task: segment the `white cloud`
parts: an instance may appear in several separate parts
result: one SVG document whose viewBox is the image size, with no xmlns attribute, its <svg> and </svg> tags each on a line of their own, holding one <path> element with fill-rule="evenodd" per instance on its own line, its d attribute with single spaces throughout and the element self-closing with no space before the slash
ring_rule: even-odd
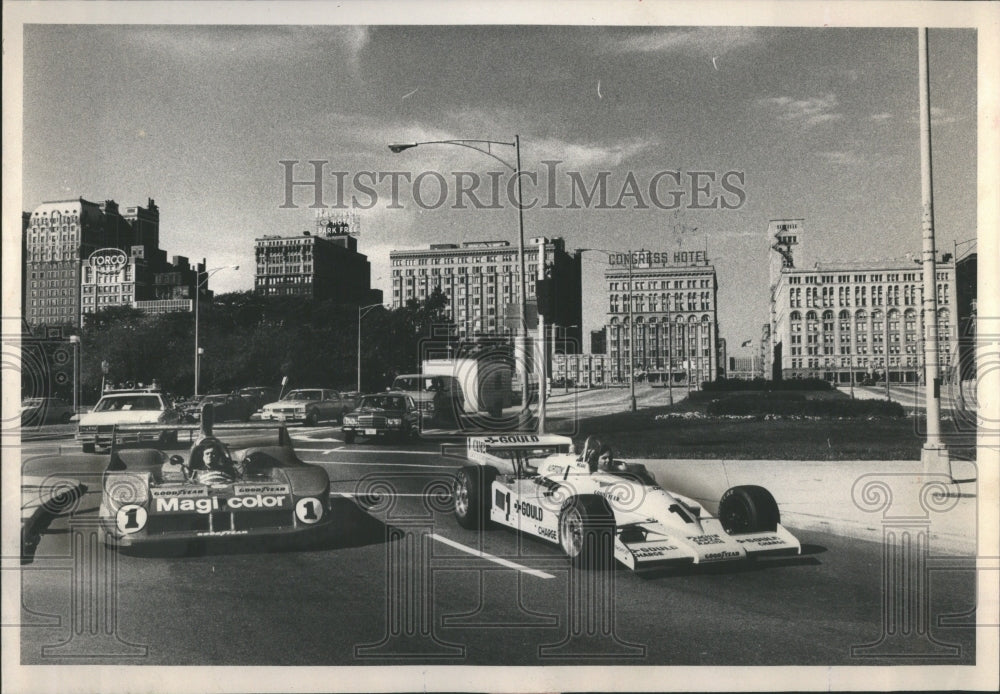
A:
<svg viewBox="0 0 1000 694">
<path fill-rule="evenodd" d="M 837 111 L 838 99 L 834 94 L 830 93 L 822 96 L 799 99 L 786 96 L 758 99 L 757 104 L 772 113 L 780 120 L 800 124 L 806 127 L 811 127 L 824 123 L 842 119 L 844 115 Z"/>
<path fill-rule="evenodd" d="M 845 166 L 858 164 L 863 160 L 853 152 L 849 151 L 825 151 L 814 153 L 819 157 L 834 165 L 843 165 Z"/>
<path fill-rule="evenodd" d="M 673 28 L 655 32 L 638 32 L 624 38 L 608 37 L 605 48 L 608 52 L 623 53 L 679 52 L 693 53 L 709 57 L 716 57 L 763 42 L 763 37 L 759 29 L 751 27 L 696 27 L 694 28 Z"/>
</svg>

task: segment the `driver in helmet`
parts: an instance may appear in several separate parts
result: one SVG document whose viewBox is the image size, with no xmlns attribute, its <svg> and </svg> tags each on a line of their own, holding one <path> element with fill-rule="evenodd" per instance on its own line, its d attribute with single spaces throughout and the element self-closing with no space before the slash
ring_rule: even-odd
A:
<svg viewBox="0 0 1000 694">
<path fill-rule="evenodd" d="M 225 448 L 219 441 L 212 439 L 207 439 L 198 444 L 199 450 L 195 452 L 194 459 L 189 462 L 194 468 L 194 479 L 201 484 L 222 484 L 234 482 L 239 476 L 239 472 L 236 466 L 226 453 Z"/>
<path fill-rule="evenodd" d="M 607 472 L 622 471 L 626 469 L 624 461 L 615 460 L 612 448 L 608 445 L 604 445 L 599 451 L 597 459 L 597 464 L 598 470 Z"/>
</svg>

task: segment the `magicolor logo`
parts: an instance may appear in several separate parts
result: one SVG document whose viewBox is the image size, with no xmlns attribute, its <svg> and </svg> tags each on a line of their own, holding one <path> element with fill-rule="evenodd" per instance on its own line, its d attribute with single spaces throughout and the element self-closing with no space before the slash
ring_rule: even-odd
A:
<svg viewBox="0 0 1000 694">
<path fill-rule="evenodd" d="M 96 250 L 89 256 L 88 261 L 91 267 L 99 274 L 116 275 L 122 270 L 128 262 L 128 257 L 122 250 L 113 248 L 105 248 Z"/>
<path fill-rule="evenodd" d="M 224 498 L 217 497 L 192 499 L 188 498 L 181 499 L 174 497 L 156 499 L 156 512 L 194 512 L 206 514 L 214 511 L 225 510 L 272 508 L 278 508 L 283 506 L 285 496 L 269 496 L 257 495 L 253 496 Z"/>
</svg>

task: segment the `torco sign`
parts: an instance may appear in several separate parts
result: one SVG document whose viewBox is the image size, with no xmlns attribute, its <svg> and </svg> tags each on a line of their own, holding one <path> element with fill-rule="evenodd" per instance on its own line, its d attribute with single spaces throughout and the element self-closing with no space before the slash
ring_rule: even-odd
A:
<svg viewBox="0 0 1000 694">
<path fill-rule="evenodd" d="M 96 250 L 90 255 L 88 260 L 90 265 L 97 273 L 114 275 L 119 273 L 128 262 L 128 257 L 122 250 L 113 248 L 105 248 Z"/>
</svg>

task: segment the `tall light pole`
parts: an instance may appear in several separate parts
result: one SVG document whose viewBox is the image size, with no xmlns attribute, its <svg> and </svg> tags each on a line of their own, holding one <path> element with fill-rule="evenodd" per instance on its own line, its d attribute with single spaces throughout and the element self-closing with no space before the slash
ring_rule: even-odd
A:
<svg viewBox="0 0 1000 694">
<path fill-rule="evenodd" d="M 239 265 L 217 267 L 210 270 L 196 271 L 196 282 L 194 302 L 195 324 L 194 342 L 195 350 L 194 381 L 194 397 L 198 397 L 199 393 L 200 377 L 200 367 L 202 350 L 200 346 L 199 337 L 199 306 L 200 290 L 202 285 L 207 283 L 210 277 L 221 270 L 230 269 L 235 271 L 239 269 Z"/>
<path fill-rule="evenodd" d="M 942 442 L 940 432 L 940 392 L 936 278 L 936 262 L 932 178 L 931 119 L 929 98 L 928 39 L 928 28 L 919 28 L 918 33 L 920 146 L 921 161 L 923 298 L 925 394 L 927 438 L 922 450 L 922 461 L 925 472 L 945 469 L 950 477 L 950 462 L 947 450 Z"/>
<path fill-rule="evenodd" d="M 78 410 L 80 393 L 80 379 L 82 367 L 82 345 L 80 336 L 76 335 L 70 335 L 69 341 L 73 347 L 73 408 L 74 414 L 79 414 Z"/>
<path fill-rule="evenodd" d="M 637 406 L 635 392 L 634 357 L 635 351 L 634 334 L 633 303 L 633 251 L 629 250 L 626 254 L 628 258 L 628 309 L 627 314 L 629 325 L 629 352 L 628 367 L 630 391 L 630 411 L 637 412 Z M 610 262 L 612 251 L 598 248 L 582 248 L 577 250 L 578 254 L 587 251 L 597 251 L 607 254 Z"/>
<path fill-rule="evenodd" d="M 527 411 L 530 401 L 527 378 L 526 351 L 527 332 L 526 313 L 526 285 L 524 239 L 523 197 L 522 193 L 520 139 L 516 134 L 513 142 L 476 139 L 458 139 L 409 143 L 395 143 L 388 145 L 391 152 L 396 153 L 422 145 L 440 144 L 464 147 L 480 152 L 498 161 L 512 171 L 517 182 L 518 194 L 518 222 L 519 292 L 519 336 L 521 343 L 521 355 L 517 361 L 522 387 L 522 408 Z M 492 145 L 514 147 L 516 159 L 513 165 L 492 151 Z"/>
<path fill-rule="evenodd" d="M 375 308 L 383 306 L 380 302 L 368 305 L 358 307 L 357 340 L 357 390 L 360 395 L 362 391 L 361 386 L 361 323 L 362 317 Z"/>
</svg>

